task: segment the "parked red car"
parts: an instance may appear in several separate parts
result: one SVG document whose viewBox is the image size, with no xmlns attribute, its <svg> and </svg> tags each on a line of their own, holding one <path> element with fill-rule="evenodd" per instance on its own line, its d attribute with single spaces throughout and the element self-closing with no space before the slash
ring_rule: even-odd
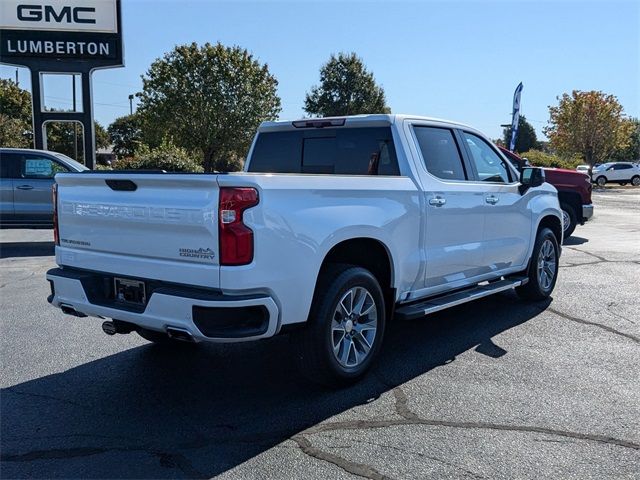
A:
<svg viewBox="0 0 640 480">
<path fill-rule="evenodd" d="M 591 198 L 592 186 L 591 180 L 589 176 L 583 173 L 571 170 L 556 168 L 544 168 L 546 181 L 552 185 L 557 189 L 560 203 L 563 212 L 564 238 L 568 238 L 574 231 L 578 223 L 583 224 L 593 216 L 594 209 Z M 498 147 L 511 163 L 519 170 L 527 164 L 526 160 L 514 153 L 500 146 Z"/>
</svg>

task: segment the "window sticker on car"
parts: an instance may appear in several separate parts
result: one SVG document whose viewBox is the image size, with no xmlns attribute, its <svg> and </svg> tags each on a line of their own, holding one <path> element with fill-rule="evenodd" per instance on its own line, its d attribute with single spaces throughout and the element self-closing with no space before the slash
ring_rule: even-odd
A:
<svg viewBox="0 0 640 480">
<path fill-rule="evenodd" d="M 42 159 L 25 159 L 25 175 L 42 176 L 52 176 L 52 165 L 50 160 Z"/>
</svg>

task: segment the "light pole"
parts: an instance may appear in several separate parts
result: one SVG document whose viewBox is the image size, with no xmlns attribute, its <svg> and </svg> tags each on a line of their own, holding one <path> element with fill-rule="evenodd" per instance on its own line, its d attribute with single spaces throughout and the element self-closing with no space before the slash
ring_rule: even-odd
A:
<svg viewBox="0 0 640 480">
<path fill-rule="evenodd" d="M 132 103 L 134 96 L 133 94 L 130 94 L 128 97 L 130 105 L 130 115 L 132 115 L 133 111 Z"/>
</svg>

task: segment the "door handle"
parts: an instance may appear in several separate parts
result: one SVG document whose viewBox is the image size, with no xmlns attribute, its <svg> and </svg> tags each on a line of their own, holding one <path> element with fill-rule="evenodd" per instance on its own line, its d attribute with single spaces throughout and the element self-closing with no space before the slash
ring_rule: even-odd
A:
<svg viewBox="0 0 640 480">
<path fill-rule="evenodd" d="M 446 199 L 437 196 L 430 199 L 429 200 L 429 204 L 433 206 L 439 207 L 443 206 L 446 202 Z"/>
<path fill-rule="evenodd" d="M 34 187 L 30 185 L 21 185 L 16 187 L 16 188 L 22 190 L 32 190 Z"/>
<path fill-rule="evenodd" d="M 499 198 L 493 195 L 486 197 L 485 198 L 486 203 L 492 204 L 493 205 L 497 204 L 499 202 Z"/>
</svg>

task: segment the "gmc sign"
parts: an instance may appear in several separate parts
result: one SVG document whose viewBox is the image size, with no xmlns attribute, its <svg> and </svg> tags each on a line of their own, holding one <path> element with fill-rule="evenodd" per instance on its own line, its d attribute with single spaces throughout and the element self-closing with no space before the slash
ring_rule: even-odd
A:
<svg viewBox="0 0 640 480">
<path fill-rule="evenodd" d="M 117 33 L 117 9 L 115 0 L 0 0 L 0 28 L 5 29 L 32 30 L 44 30 Z"/>
<path fill-rule="evenodd" d="M 57 12 L 55 7 L 50 5 L 17 5 L 17 17 L 20 21 L 35 22 L 45 22 L 49 23 L 54 22 L 59 23 L 96 24 L 95 13 L 95 7 L 73 7 L 67 6 L 60 8 Z M 88 16 L 87 14 L 93 14 L 93 17 Z"/>
</svg>

